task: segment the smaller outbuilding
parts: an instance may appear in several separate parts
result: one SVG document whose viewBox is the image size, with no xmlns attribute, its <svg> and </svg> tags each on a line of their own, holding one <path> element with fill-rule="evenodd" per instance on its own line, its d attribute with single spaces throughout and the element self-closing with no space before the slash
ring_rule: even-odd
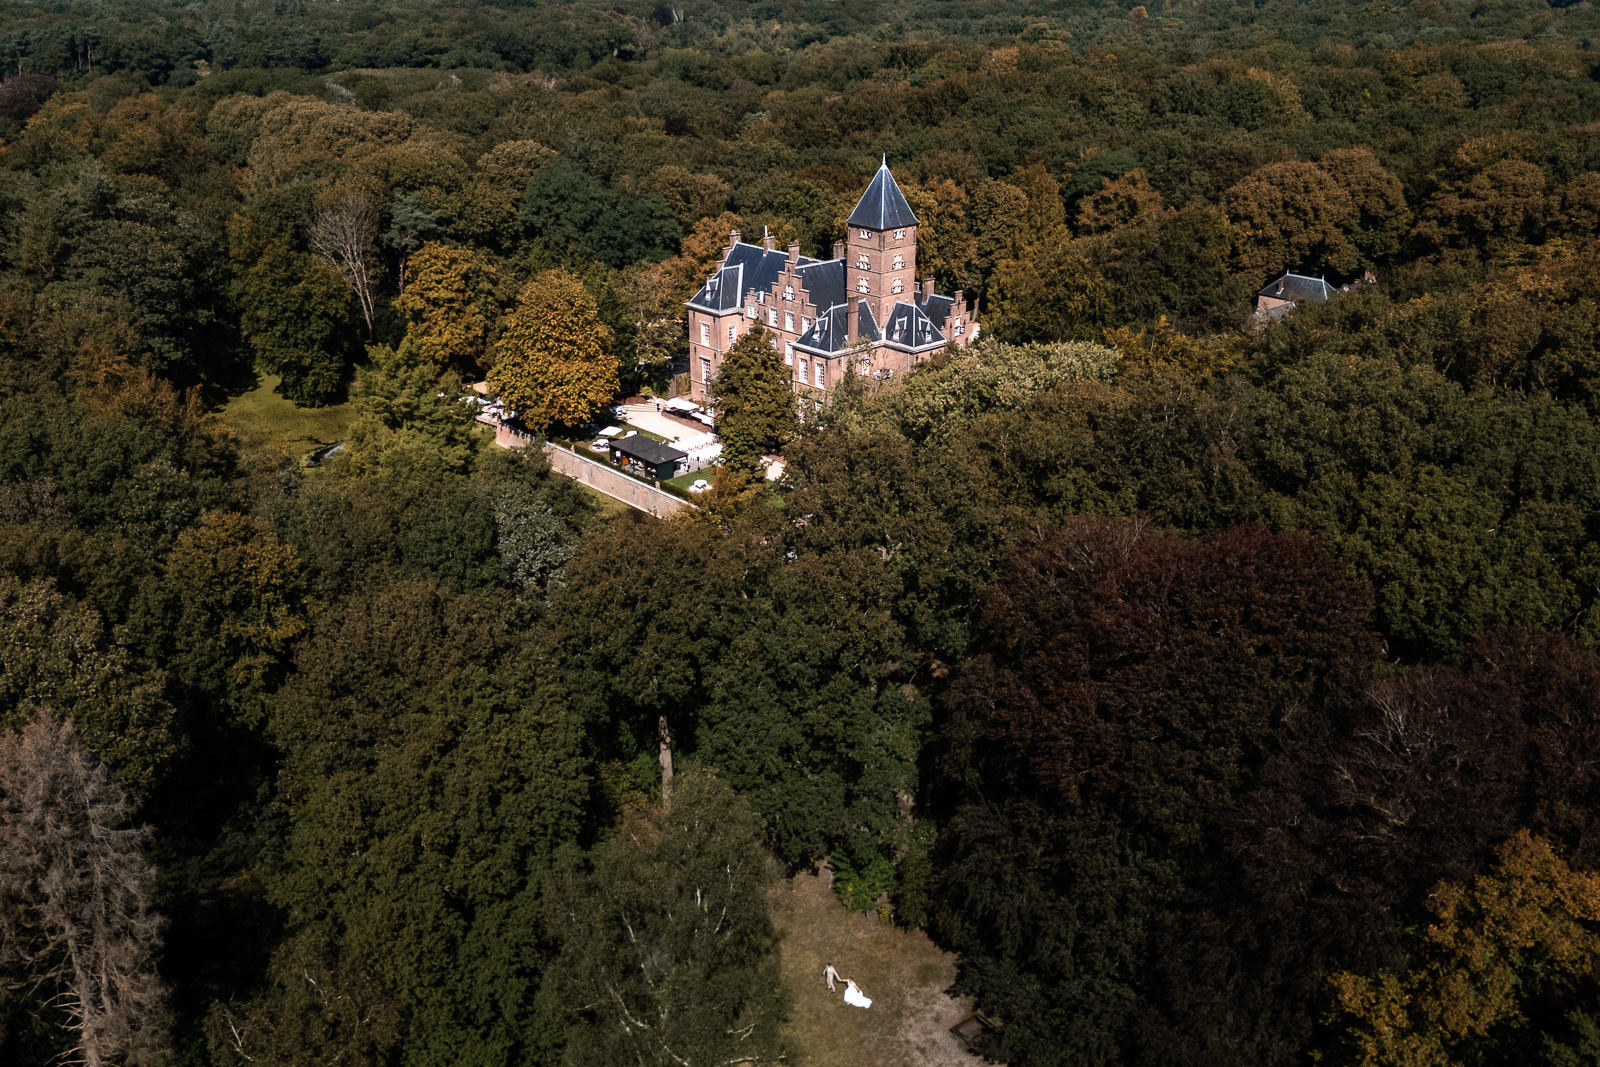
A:
<svg viewBox="0 0 1600 1067">
<path fill-rule="evenodd" d="M 610 458 L 612 462 L 623 469 L 642 476 L 664 480 L 674 477 L 688 458 L 686 453 L 641 435 L 637 434 L 623 438 L 612 439 L 609 443 Z"/>
</svg>

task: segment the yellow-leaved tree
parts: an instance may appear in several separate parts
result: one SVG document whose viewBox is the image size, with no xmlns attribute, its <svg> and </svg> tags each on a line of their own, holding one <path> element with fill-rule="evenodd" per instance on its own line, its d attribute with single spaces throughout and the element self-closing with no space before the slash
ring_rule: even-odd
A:
<svg viewBox="0 0 1600 1067">
<path fill-rule="evenodd" d="M 1427 904 L 1434 917 L 1416 945 L 1415 966 L 1403 973 L 1379 972 L 1374 978 L 1339 972 L 1331 978 L 1338 1008 L 1330 1021 L 1344 1023 L 1346 1043 L 1344 1061 L 1364 1067 L 1460 1067 L 1471 1064 L 1536 1062 L 1532 1049 L 1552 1043 L 1535 1020 L 1560 1019 L 1569 1005 L 1585 1005 L 1600 963 L 1600 873 L 1571 870 L 1547 842 L 1523 830 L 1501 845 L 1496 866 L 1467 885 L 1444 882 L 1435 887 Z M 1542 1062 L 1593 1062 L 1588 1052 Z"/>
<path fill-rule="evenodd" d="M 434 366 L 473 376 L 484 361 L 494 307 L 495 276 L 493 266 L 471 251 L 429 241 L 410 258 L 410 282 L 394 304 L 406 318 L 407 332 Z"/>
<path fill-rule="evenodd" d="M 544 432 L 550 427 L 582 424 L 613 399 L 619 387 L 618 363 L 611 350 L 612 331 L 601 322 L 594 299 L 577 279 L 559 269 L 542 273 L 523 289 L 495 347 L 495 361 L 488 374 L 489 387 L 535 432 Z"/>
</svg>

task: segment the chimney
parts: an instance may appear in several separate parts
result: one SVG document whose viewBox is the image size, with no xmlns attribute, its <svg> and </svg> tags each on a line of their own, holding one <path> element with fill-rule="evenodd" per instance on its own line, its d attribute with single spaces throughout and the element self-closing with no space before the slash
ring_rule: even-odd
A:
<svg viewBox="0 0 1600 1067">
<path fill-rule="evenodd" d="M 1285 289 L 1285 282 L 1283 278 L 1279 278 L 1277 289 L 1275 295 L 1282 296 Z"/>
<path fill-rule="evenodd" d="M 763 246 L 765 251 L 770 252 L 775 249 L 775 238 L 765 225 L 763 228 Z"/>
<path fill-rule="evenodd" d="M 857 340 L 858 334 L 859 306 L 861 302 L 858 298 L 849 298 L 847 302 L 846 337 L 848 343 L 853 343 Z"/>
<path fill-rule="evenodd" d="M 741 243 L 742 237 L 742 232 L 737 229 L 730 231 L 729 236 L 730 246 Z"/>
<path fill-rule="evenodd" d="M 921 295 L 925 303 L 934 293 L 934 279 L 930 277 L 920 281 Z"/>
<path fill-rule="evenodd" d="M 788 245 L 787 260 L 788 264 L 792 267 L 797 263 L 800 252 L 800 244 L 793 242 Z"/>
<path fill-rule="evenodd" d="M 833 244 L 832 259 L 843 259 L 845 252 L 845 241 L 835 241 Z"/>
</svg>

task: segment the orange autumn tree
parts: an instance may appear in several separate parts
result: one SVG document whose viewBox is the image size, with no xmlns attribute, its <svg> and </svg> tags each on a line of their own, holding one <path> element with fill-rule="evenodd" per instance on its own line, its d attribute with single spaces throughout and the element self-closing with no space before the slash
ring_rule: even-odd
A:
<svg viewBox="0 0 1600 1067">
<path fill-rule="evenodd" d="M 1499 848 L 1495 867 L 1466 885 L 1442 882 L 1432 892 L 1427 905 L 1434 918 L 1423 932 L 1414 967 L 1402 974 L 1382 972 L 1371 978 L 1343 972 L 1332 976 L 1338 1015 L 1345 1018 L 1348 1060 L 1366 1067 L 1427 1067 L 1474 1063 L 1525 1062 L 1517 1053 L 1530 1037 L 1530 1017 L 1539 1001 L 1556 998 L 1594 978 L 1600 968 L 1600 874 L 1572 870 L 1545 841 L 1522 830 Z"/>
<path fill-rule="evenodd" d="M 549 270 L 524 287 L 495 347 L 495 360 L 487 379 L 491 389 L 536 433 L 552 427 L 582 424 L 613 399 L 619 387 L 618 363 L 611 350 L 613 332 L 600 321 L 596 303 L 580 282 L 565 271 Z"/>
</svg>

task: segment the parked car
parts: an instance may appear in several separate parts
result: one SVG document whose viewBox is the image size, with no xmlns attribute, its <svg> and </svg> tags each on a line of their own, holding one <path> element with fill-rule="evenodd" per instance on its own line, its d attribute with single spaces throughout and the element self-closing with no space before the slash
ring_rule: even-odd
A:
<svg viewBox="0 0 1600 1067">
<path fill-rule="evenodd" d="M 601 453 L 608 451 L 609 447 L 609 441 L 604 438 L 598 438 L 589 444 L 589 448 L 592 452 Z"/>
<path fill-rule="evenodd" d="M 711 487 L 710 483 L 704 479 L 696 479 L 689 487 L 689 492 L 698 494 L 708 491 Z"/>
</svg>

